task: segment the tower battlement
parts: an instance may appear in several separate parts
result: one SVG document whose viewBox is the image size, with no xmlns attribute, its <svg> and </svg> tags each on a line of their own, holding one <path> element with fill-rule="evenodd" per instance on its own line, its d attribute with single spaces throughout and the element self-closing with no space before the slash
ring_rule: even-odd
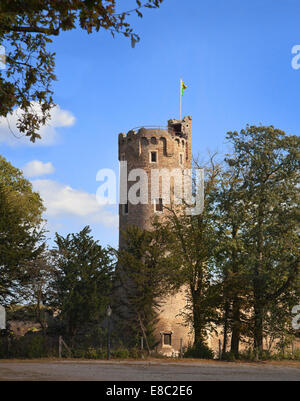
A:
<svg viewBox="0 0 300 401">
<path fill-rule="evenodd" d="M 187 138 L 191 133 L 191 126 L 192 116 L 187 116 L 182 120 L 170 119 L 168 122 L 168 126 L 164 127 L 160 126 L 145 126 L 137 127 L 131 130 L 127 133 L 119 133 L 119 143 L 125 143 L 129 139 L 136 139 L 147 134 L 150 131 L 159 135 L 163 132 L 171 135 L 171 137 L 180 136 Z"/>
<path fill-rule="evenodd" d="M 123 133 L 119 133 L 119 160 L 128 160 L 127 153 L 139 157 L 144 153 L 152 149 L 162 149 L 163 155 L 167 157 L 173 157 L 178 152 L 182 152 L 184 147 L 184 152 L 186 155 L 186 160 L 191 160 L 191 127 L 192 117 L 188 116 L 181 120 L 170 119 L 167 127 L 139 127 L 129 131 L 127 134 Z"/>
</svg>

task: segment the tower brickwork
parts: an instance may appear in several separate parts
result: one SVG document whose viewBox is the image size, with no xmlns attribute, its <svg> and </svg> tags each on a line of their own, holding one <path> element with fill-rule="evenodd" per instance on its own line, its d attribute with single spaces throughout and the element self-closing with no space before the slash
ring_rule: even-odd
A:
<svg viewBox="0 0 300 401">
<path fill-rule="evenodd" d="M 127 178 L 133 169 L 141 169 L 147 173 L 148 179 L 148 202 L 144 204 L 131 204 L 129 200 L 128 204 L 120 204 L 119 209 L 120 236 L 119 247 L 125 246 L 121 233 L 129 226 L 137 226 L 142 229 L 152 230 L 151 221 L 156 214 L 159 219 L 164 219 L 170 205 L 165 205 L 161 209 L 156 205 L 161 201 L 160 197 L 154 204 L 151 198 L 151 169 L 166 169 L 170 170 L 177 169 L 188 169 L 192 167 L 191 131 L 192 117 L 186 117 L 182 120 L 169 120 L 167 128 L 141 128 L 137 131 L 133 130 L 119 135 L 119 161 L 127 162 Z M 170 356 L 178 353 L 181 346 L 185 347 L 193 340 L 190 328 L 185 326 L 180 314 L 185 308 L 187 304 L 187 288 L 182 288 L 178 293 L 161 301 L 161 309 L 159 315 L 159 320 L 156 326 L 156 335 L 160 345 L 159 352 Z M 128 181 L 128 191 L 136 182 Z"/>
</svg>

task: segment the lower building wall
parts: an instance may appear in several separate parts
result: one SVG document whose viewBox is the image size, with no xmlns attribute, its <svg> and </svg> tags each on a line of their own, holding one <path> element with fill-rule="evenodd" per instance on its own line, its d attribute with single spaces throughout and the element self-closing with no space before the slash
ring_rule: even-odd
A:
<svg viewBox="0 0 300 401">
<path fill-rule="evenodd" d="M 157 351 L 163 355 L 169 357 L 175 357 L 179 356 L 181 351 L 185 351 L 188 347 L 193 345 L 194 341 L 193 327 L 187 326 L 182 313 L 186 312 L 186 308 L 188 304 L 187 288 L 183 287 L 179 292 L 174 295 L 165 298 L 158 315 L 158 321 L 155 333 L 158 344 Z M 220 326 L 215 326 L 213 332 L 208 334 L 206 343 L 210 349 L 214 352 L 215 358 L 219 358 L 221 352 L 223 347 L 223 328 Z M 270 341 L 270 338 L 264 338 L 264 350 L 269 350 L 276 353 L 280 351 L 279 340 Z M 248 338 L 242 338 L 239 347 L 241 353 L 253 348 L 253 341 Z M 300 339 L 295 338 L 292 345 L 285 348 L 285 352 L 300 351 Z M 164 335 L 171 335 L 171 345 L 164 344 Z M 231 337 L 229 334 L 228 339 L 226 352 L 230 352 Z"/>
<path fill-rule="evenodd" d="M 188 346 L 193 344 L 194 338 L 191 326 L 187 326 L 184 318 L 181 313 L 185 312 L 188 302 L 188 295 L 186 287 L 182 287 L 176 294 L 166 297 L 161 304 L 161 306 L 158 315 L 158 322 L 156 326 L 155 336 L 159 344 L 157 348 L 158 352 L 166 356 L 173 357 L 179 356 L 181 350 L 185 350 Z M 169 338 L 171 337 L 171 345 L 165 344 L 165 335 Z"/>
</svg>

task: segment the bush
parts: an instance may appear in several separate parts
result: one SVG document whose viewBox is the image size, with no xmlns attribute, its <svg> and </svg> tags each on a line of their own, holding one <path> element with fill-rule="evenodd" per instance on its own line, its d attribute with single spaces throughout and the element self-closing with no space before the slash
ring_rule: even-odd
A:
<svg viewBox="0 0 300 401">
<path fill-rule="evenodd" d="M 137 348 L 133 348 L 131 349 L 130 349 L 129 353 L 129 357 L 135 359 L 140 359 L 142 356 L 142 351 Z"/>
<path fill-rule="evenodd" d="M 162 359 L 166 358 L 166 356 L 159 352 L 158 353 L 155 349 L 155 351 L 152 351 L 150 355 L 153 358 L 158 359 Z M 147 357 L 148 355 L 148 353 L 145 353 L 145 350 L 144 353 Z"/>
<path fill-rule="evenodd" d="M 264 351 L 259 352 L 259 360 L 263 361 L 267 361 L 273 359 L 273 356 L 271 351 L 267 350 L 262 350 Z"/>
<path fill-rule="evenodd" d="M 111 351 L 111 355 L 113 358 L 128 359 L 130 356 L 129 350 L 124 348 L 119 348 L 121 349 L 113 350 Z"/>
<path fill-rule="evenodd" d="M 99 359 L 99 352 L 97 351 L 98 350 L 92 347 L 89 347 L 85 354 L 85 358 L 88 359 Z"/>
<path fill-rule="evenodd" d="M 298 361 L 300 361 L 300 350 L 296 350 L 296 352 L 295 350 L 292 356 L 292 359 Z"/>
<path fill-rule="evenodd" d="M 107 348 L 98 348 L 90 346 L 86 349 L 82 348 L 72 348 L 72 357 L 80 359 L 107 359 Z M 135 348 L 130 350 L 123 348 L 111 349 L 111 358 L 125 359 L 132 358 L 137 359 L 141 357 L 141 351 Z"/>
<path fill-rule="evenodd" d="M 226 352 L 222 354 L 222 361 L 230 362 L 234 362 L 236 361 L 236 357 L 235 357 L 234 353 L 230 352 Z"/>
<path fill-rule="evenodd" d="M 98 351 L 99 359 L 107 359 L 107 349 L 99 348 Z"/>
<path fill-rule="evenodd" d="M 31 359 L 36 358 L 42 358 L 53 357 L 57 356 L 57 341 L 43 336 L 39 334 L 31 334 L 23 337 L 15 338 L 16 337 L 8 338 L 0 338 L 0 358 L 27 358 Z"/>
<path fill-rule="evenodd" d="M 107 351 L 106 349 L 90 347 L 87 349 L 83 349 L 73 348 L 72 351 L 72 356 L 73 358 L 84 359 L 106 359 L 107 357 Z"/>
<path fill-rule="evenodd" d="M 251 348 L 250 348 L 245 351 L 240 353 L 239 358 L 239 359 L 253 362 L 258 361 L 280 360 L 288 359 L 285 357 L 287 356 L 282 353 L 277 353 L 275 354 L 268 350 L 264 350 L 260 351 L 257 353 L 255 349 Z"/>
<path fill-rule="evenodd" d="M 26 354 L 28 355 L 26 355 L 29 359 L 45 357 L 48 356 L 47 348 L 46 343 L 44 338 L 40 336 L 32 336 L 30 340 L 25 346 L 27 345 Z"/>
<path fill-rule="evenodd" d="M 208 359 L 214 359 L 214 354 L 212 350 L 204 343 L 202 342 L 201 342 L 194 344 L 193 347 L 188 348 L 186 352 L 184 354 L 184 358 L 189 358 Z"/>
<path fill-rule="evenodd" d="M 295 350 L 293 354 L 292 351 L 280 352 L 277 353 L 272 355 L 271 359 L 280 361 L 285 360 L 291 360 L 300 361 L 300 350 Z"/>
<path fill-rule="evenodd" d="M 256 353 L 254 349 L 250 348 L 244 351 L 239 354 L 239 359 L 248 361 L 252 361 L 253 362 L 257 360 Z"/>
<path fill-rule="evenodd" d="M 8 358 L 8 343 L 6 338 L 0 338 L 0 359 L 3 359 Z"/>
<path fill-rule="evenodd" d="M 300 361 L 300 350 L 295 350 L 293 353 L 292 351 L 291 349 L 290 353 L 289 351 L 287 356 L 289 360 L 291 360 Z"/>
<path fill-rule="evenodd" d="M 86 355 L 86 351 L 82 349 L 72 349 L 72 357 L 75 358 L 81 359 L 85 359 Z"/>
</svg>

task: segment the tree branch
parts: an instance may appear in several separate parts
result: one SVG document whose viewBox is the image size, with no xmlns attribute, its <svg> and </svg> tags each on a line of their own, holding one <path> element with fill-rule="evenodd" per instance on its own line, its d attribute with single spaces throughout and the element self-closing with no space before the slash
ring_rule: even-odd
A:
<svg viewBox="0 0 300 401">
<path fill-rule="evenodd" d="M 267 301 L 273 301 L 277 299 L 280 296 L 289 288 L 295 277 L 299 272 L 300 265 L 300 261 L 299 258 L 293 262 L 291 266 L 292 270 L 292 271 L 286 282 L 282 286 L 282 287 L 278 289 L 275 293 L 271 294 L 269 294 L 266 298 Z"/>
<path fill-rule="evenodd" d="M 59 28 L 55 29 L 46 28 L 38 27 L 27 27 L 9 26 L 3 26 L 0 30 L 17 32 L 32 33 L 43 33 L 47 35 L 53 35 L 58 36 L 60 31 L 60 29 Z"/>
</svg>

